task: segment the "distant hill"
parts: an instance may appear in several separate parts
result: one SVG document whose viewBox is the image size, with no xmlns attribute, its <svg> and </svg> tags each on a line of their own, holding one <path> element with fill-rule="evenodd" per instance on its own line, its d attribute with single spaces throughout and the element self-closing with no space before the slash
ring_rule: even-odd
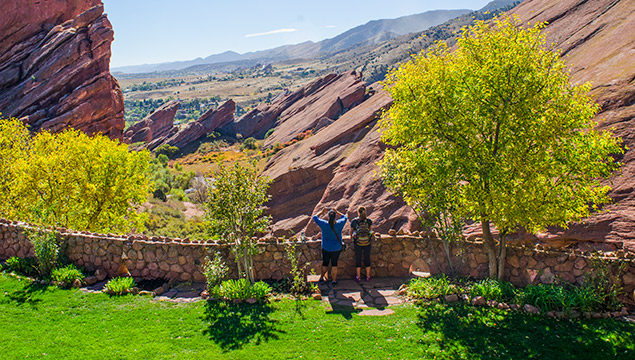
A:
<svg viewBox="0 0 635 360">
<path fill-rule="evenodd" d="M 148 64 L 118 67 L 111 68 L 112 73 L 143 73 L 160 71 L 181 70 L 192 66 L 230 62 L 244 60 L 260 60 L 269 62 L 296 59 L 316 58 L 328 54 L 360 46 L 365 46 L 379 43 L 408 33 L 419 32 L 470 12 L 470 10 L 437 10 L 391 19 L 374 20 L 349 30 L 333 38 L 317 42 L 308 41 L 303 43 L 277 47 L 272 49 L 241 54 L 231 51 L 192 60 L 154 64 Z"/>
</svg>

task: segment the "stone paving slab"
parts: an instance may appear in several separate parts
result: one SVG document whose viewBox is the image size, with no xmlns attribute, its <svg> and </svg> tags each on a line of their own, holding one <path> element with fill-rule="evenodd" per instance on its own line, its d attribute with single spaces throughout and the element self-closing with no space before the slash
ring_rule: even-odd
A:
<svg viewBox="0 0 635 360">
<path fill-rule="evenodd" d="M 357 315 L 362 316 L 383 316 L 390 315 L 395 313 L 394 310 L 390 309 L 366 309 L 368 310 L 363 310 Z"/>
<path fill-rule="evenodd" d="M 339 292 L 336 297 L 339 299 L 350 299 L 354 301 L 360 301 L 361 299 L 361 293 L 359 292 Z"/>
</svg>

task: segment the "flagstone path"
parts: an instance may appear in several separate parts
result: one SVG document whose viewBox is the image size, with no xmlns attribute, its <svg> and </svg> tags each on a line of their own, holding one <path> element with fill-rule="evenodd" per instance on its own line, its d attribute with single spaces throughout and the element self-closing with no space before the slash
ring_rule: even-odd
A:
<svg viewBox="0 0 635 360">
<path fill-rule="evenodd" d="M 322 297 L 322 301 L 328 304 L 332 309 L 341 308 L 351 310 L 358 310 L 360 316 L 380 316 L 394 313 L 390 306 L 402 304 L 406 301 L 397 294 L 400 286 L 408 281 L 408 279 L 398 278 L 376 278 L 358 283 L 352 280 L 341 280 L 336 286 L 331 283 L 318 284 L 318 276 L 309 276 L 308 281 L 317 284 Z M 206 287 L 204 283 L 178 283 L 153 298 L 154 301 L 168 301 L 178 303 L 187 303 L 201 300 L 200 294 Z M 86 292 L 98 292 L 103 289 L 106 281 L 102 281 L 91 286 L 81 289 Z"/>
<path fill-rule="evenodd" d="M 401 285 L 408 281 L 408 279 L 396 278 L 377 278 L 366 281 L 363 280 L 359 283 L 352 280 L 340 280 L 336 286 L 331 283 L 319 284 L 317 281 L 319 276 L 310 276 L 308 280 L 317 284 L 322 295 L 322 301 L 327 302 L 333 307 L 347 307 L 362 310 L 358 315 L 365 316 L 389 315 L 395 312 L 387 307 L 401 304 L 406 301 L 398 295 L 398 290 Z"/>
</svg>

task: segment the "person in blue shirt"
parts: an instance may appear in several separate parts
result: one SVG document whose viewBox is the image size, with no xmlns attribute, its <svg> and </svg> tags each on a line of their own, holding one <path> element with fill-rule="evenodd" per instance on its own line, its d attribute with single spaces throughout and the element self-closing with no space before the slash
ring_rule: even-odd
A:
<svg viewBox="0 0 635 360">
<path fill-rule="evenodd" d="M 329 264 L 331 267 L 332 285 L 337 285 L 338 262 L 339 256 L 342 250 L 342 231 L 347 219 L 345 215 L 334 209 L 323 208 L 322 211 L 312 217 L 313 221 L 320 227 L 322 236 L 322 253 L 323 259 L 321 275 L 319 281 L 324 282 L 327 278 Z M 320 217 L 328 213 L 328 222 Z M 336 218 L 337 215 L 341 216 L 337 221 Z"/>
</svg>

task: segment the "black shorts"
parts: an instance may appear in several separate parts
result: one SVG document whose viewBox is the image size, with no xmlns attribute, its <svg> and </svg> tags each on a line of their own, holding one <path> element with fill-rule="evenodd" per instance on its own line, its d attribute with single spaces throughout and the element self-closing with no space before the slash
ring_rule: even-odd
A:
<svg viewBox="0 0 635 360">
<path fill-rule="evenodd" d="M 338 265 L 338 261 L 341 251 L 341 250 L 330 252 L 323 249 L 322 248 L 323 266 L 328 266 L 330 261 L 332 266 L 336 266 Z"/>
</svg>

